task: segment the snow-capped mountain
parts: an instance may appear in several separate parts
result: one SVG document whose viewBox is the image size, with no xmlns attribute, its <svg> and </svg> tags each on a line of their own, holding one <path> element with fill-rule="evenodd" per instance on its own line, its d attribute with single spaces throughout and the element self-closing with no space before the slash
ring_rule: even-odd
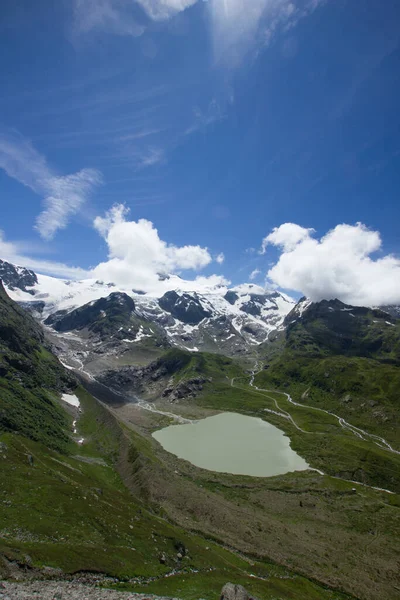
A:
<svg viewBox="0 0 400 600">
<path fill-rule="evenodd" d="M 114 284 L 90 279 L 79 281 L 70 281 L 42 275 L 2 262 L 3 270 L 8 276 L 4 278 L 4 283 L 10 296 L 37 315 L 49 326 L 60 332 L 80 331 L 92 337 L 102 328 L 94 328 L 90 320 L 95 312 L 100 318 L 108 319 L 109 315 L 97 302 L 101 299 L 114 297 L 119 294 L 132 300 L 131 314 L 136 323 L 131 330 L 140 337 L 132 339 L 132 335 L 123 337 L 112 328 L 106 328 L 109 335 L 108 342 L 133 344 L 143 342 L 144 336 L 151 337 L 148 327 L 152 324 L 157 331 L 157 340 L 163 339 L 169 344 L 192 350 L 203 350 L 233 354 L 242 352 L 265 341 L 271 332 L 282 327 L 285 316 L 296 306 L 293 299 L 279 292 L 268 292 L 254 284 L 244 284 L 231 289 L 220 285 L 211 287 L 205 292 L 188 291 L 180 289 L 180 278 L 174 275 L 169 278 L 169 286 L 176 285 L 176 289 L 168 291 L 160 297 L 130 289 L 118 289 Z M 120 331 L 124 331 L 125 321 Z M 128 304 L 124 298 L 123 305 Z"/>
<path fill-rule="evenodd" d="M 34 272 L 23 267 L 17 266 L 0 259 L 0 278 L 5 286 L 7 286 L 8 290 L 14 291 L 19 290 L 30 294 L 34 294 L 33 288 L 38 282 L 36 275 Z"/>
</svg>

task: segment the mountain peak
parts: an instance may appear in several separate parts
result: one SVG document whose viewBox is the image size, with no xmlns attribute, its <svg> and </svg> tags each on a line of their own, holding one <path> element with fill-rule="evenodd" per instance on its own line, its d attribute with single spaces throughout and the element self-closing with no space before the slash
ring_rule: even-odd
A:
<svg viewBox="0 0 400 600">
<path fill-rule="evenodd" d="M 11 290 L 18 289 L 33 295 L 34 291 L 26 288 L 31 288 L 37 284 L 38 280 L 36 275 L 34 272 L 23 267 L 17 266 L 0 259 L 0 278 L 7 287 Z"/>
</svg>

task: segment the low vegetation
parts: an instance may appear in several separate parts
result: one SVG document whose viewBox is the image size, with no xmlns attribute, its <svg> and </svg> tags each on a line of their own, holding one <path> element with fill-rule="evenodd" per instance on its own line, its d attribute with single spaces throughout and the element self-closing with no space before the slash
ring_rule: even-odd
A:
<svg viewBox="0 0 400 600">
<path fill-rule="evenodd" d="M 51 448 L 67 452 L 70 446 L 70 440 L 66 432 L 69 420 L 56 401 L 60 392 L 75 385 L 74 381 L 51 352 L 46 348 L 42 330 L 32 317 L 8 298 L 0 281 L 0 430 L 19 433 L 34 440 L 42 442 Z"/>
</svg>

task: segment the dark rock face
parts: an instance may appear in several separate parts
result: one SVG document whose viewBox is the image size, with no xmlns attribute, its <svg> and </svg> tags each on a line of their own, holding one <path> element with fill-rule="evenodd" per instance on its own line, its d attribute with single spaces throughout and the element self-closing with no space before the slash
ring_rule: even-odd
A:
<svg viewBox="0 0 400 600">
<path fill-rule="evenodd" d="M 173 349 L 155 361 L 143 367 L 131 366 L 125 366 L 103 372 L 96 380 L 111 389 L 128 394 L 146 394 L 153 389 L 157 388 L 157 396 L 161 395 L 171 401 L 177 400 L 184 397 L 194 397 L 203 389 L 203 385 L 210 380 L 201 375 L 204 359 L 198 356 L 198 376 L 187 378 L 175 384 L 171 377 L 185 369 L 193 359 L 190 353 L 177 349 Z"/>
<path fill-rule="evenodd" d="M 68 314 L 68 310 L 60 310 L 53 313 L 46 318 L 44 322 L 45 325 L 54 326 L 54 324 L 61 320 L 64 316 Z"/>
<path fill-rule="evenodd" d="M 260 316 L 261 312 L 261 308 L 260 304 L 255 302 L 252 299 L 248 302 L 243 304 L 241 308 L 243 311 L 254 316 Z"/>
<path fill-rule="evenodd" d="M 17 288 L 25 292 L 27 292 L 33 295 L 34 291 L 26 288 L 32 287 L 38 283 L 36 274 L 32 271 L 22 267 L 15 266 L 5 261 L 0 260 L 0 278 L 9 289 L 14 290 Z"/>
<path fill-rule="evenodd" d="M 229 290 L 224 297 L 231 305 L 235 305 L 237 303 L 240 308 L 240 310 L 255 317 L 260 317 L 262 309 L 274 311 L 278 311 L 278 306 L 276 299 L 280 297 L 280 293 L 276 292 L 261 294 L 250 293 L 249 296 L 250 299 L 245 302 L 241 303 L 239 294 L 234 290 Z"/>
<path fill-rule="evenodd" d="M 34 316 L 39 316 L 43 314 L 43 311 L 45 307 L 45 302 L 41 301 L 29 301 L 27 302 L 18 302 L 19 305 L 27 311 Z"/>
<path fill-rule="evenodd" d="M 118 325 L 122 325 L 128 321 L 135 308 L 134 300 L 124 293 L 112 292 L 109 296 L 87 304 L 68 313 L 64 311 L 60 311 L 51 315 L 46 319 L 45 324 L 53 326 L 58 331 L 63 332 L 82 329 L 86 327 L 97 333 L 107 333 Z"/>
<path fill-rule="evenodd" d="M 392 317 L 398 319 L 400 319 L 400 306 L 398 305 L 388 305 L 380 307 L 380 309 L 388 314 Z"/>
<path fill-rule="evenodd" d="M 223 588 L 221 593 L 220 600 L 256 600 L 256 598 L 248 593 L 243 586 L 230 583 L 227 583 Z"/>
<path fill-rule="evenodd" d="M 269 303 L 268 309 L 273 311 L 277 311 L 278 307 L 275 300 L 280 295 L 275 292 L 263 295 L 259 294 L 250 294 L 250 300 L 242 305 L 241 308 L 246 313 L 256 317 L 261 315 L 261 310 Z"/>
<path fill-rule="evenodd" d="M 224 298 L 232 305 L 234 305 L 236 301 L 237 301 L 239 297 L 237 293 L 231 290 L 230 290 L 225 294 Z"/>
<path fill-rule="evenodd" d="M 174 387 L 168 387 L 163 390 L 162 396 L 172 402 L 184 398 L 188 398 L 197 396 L 199 392 L 201 392 L 205 383 L 211 380 L 203 377 L 198 377 L 183 381 Z"/>
<path fill-rule="evenodd" d="M 169 291 L 159 299 L 159 304 L 162 309 L 170 313 L 174 317 L 185 324 L 195 325 L 199 324 L 203 319 L 211 316 L 211 313 L 203 308 L 196 294 L 191 295 L 186 293 L 180 295 L 174 291 Z"/>
</svg>

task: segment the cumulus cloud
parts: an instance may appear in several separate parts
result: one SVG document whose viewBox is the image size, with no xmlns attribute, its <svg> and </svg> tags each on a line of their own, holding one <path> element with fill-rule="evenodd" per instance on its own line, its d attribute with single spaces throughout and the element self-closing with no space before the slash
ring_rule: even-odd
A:
<svg viewBox="0 0 400 600">
<path fill-rule="evenodd" d="M 282 247 L 285 251 L 289 251 L 295 248 L 298 243 L 310 237 L 310 235 L 315 231 L 312 229 L 307 229 L 293 223 L 285 223 L 279 227 L 275 227 L 271 233 L 263 239 L 260 253 L 265 254 L 268 244 Z"/>
<path fill-rule="evenodd" d="M 109 260 L 98 265 L 93 271 L 93 276 L 120 285 L 133 287 L 147 291 L 168 287 L 165 276 L 178 273 L 182 270 L 201 270 L 212 262 L 212 258 L 208 249 L 197 245 L 176 246 L 163 241 L 153 223 L 145 219 L 134 221 L 128 220 L 128 210 L 122 205 L 116 205 L 102 217 L 97 217 L 94 222 L 94 226 L 107 243 L 109 254 Z M 204 277 L 199 283 L 204 285 Z M 218 281 L 223 282 L 220 277 Z"/>
<path fill-rule="evenodd" d="M 64 176 L 56 174 L 48 165 L 45 158 L 34 148 L 30 142 L 16 134 L 0 134 L 0 166 L 7 174 L 43 197 L 45 209 L 37 218 L 36 228 L 43 239 L 51 240 L 57 231 L 66 227 L 72 215 L 76 214 L 87 200 L 95 186 L 101 182 L 101 174 L 95 169 L 84 169 L 76 173 Z"/>
<path fill-rule="evenodd" d="M 314 230 L 301 227 L 292 223 L 285 223 L 271 232 L 262 242 L 263 253 L 270 244 L 279 248 L 281 252 L 278 260 L 268 272 L 269 281 L 282 288 L 300 292 L 314 301 L 337 298 L 348 304 L 374 306 L 396 303 L 400 303 L 400 259 L 391 255 L 371 257 L 374 253 L 381 250 L 382 244 L 379 232 L 371 230 L 361 223 L 354 225 L 340 224 L 318 240 L 314 235 Z"/>
<path fill-rule="evenodd" d="M 218 264 L 223 264 L 225 260 L 225 256 L 224 253 L 221 252 L 220 255 L 219 253 L 215 259 Z"/>
</svg>

